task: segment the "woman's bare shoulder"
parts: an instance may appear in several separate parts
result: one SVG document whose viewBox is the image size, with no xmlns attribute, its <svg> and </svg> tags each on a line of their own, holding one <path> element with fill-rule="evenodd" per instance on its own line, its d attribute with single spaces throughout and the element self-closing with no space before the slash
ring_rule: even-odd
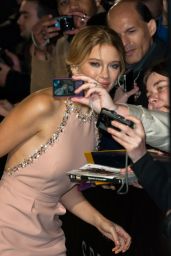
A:
<svg viewBox="0 0 171 256">
<path fill-rule="evenodd" d="M 60 106 L 60 101 L 59 101 L 55 99 L 54 98 L 52 94 L 51 88 L 47 88 L 49 89 L 44 89 L 33 93 L 23 100 L 18 106 L 20 108 L 21 112 L 22 110 L 27 112 L 27 111 L 33 114 L 34 115 L 48 115 L 51 113 L 52 113 L 58 109 L 58 106 Z"/>
<path fill-rule="evenodd" d="M 37 134 L 42 134 L 45 138 L 53 129 L 54 117 L 58 116 L 57 114 L 58 105 L 61 102 L 56 101 L 52 94 L 51 90 L 44 90 L 30 95 L 21 102 L 15 106 L 3 120 L 0 124 L 0 144 L 3 145 L 1 152 L 0 150 L 0 155 L 5 154 L 13 149 L 18 145 L 26 141 L 26 139 L 31 138 Z M 53 127 L 49 129 L 49 124 Z"/>
</svg>

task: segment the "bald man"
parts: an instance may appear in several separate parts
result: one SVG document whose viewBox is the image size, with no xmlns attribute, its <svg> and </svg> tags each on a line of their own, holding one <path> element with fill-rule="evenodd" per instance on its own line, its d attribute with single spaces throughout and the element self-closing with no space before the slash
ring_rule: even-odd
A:
<svg viewBox="0 0 171 256">
<path fill-rule="evenodd" d="M 125 49 L 127 69 L 127 76 L 132 78 L 132 88 L 135 84 L 139 87 L 139 91 L 134 98 L 134 101 L 128 102 L 133 104 L 147 106 L 147 100 L 145 88 L 143 80 L 144 74 L 148 67 L 152 65 L 154 61 L 164 58 L 167 53 L 167 49 L 166 45 L 160 39 L 155 37 L 156 32 L 157 28 L 156 22 L 146 5 L 139 1 L 135 0 L 122 0 L 112 6 L 109 11 L 107 17 L 107 21 L 109 26 L 119 34 L 122 40 Z M 128 74 L 132 74 L 130 76 Z"/>
</svg>

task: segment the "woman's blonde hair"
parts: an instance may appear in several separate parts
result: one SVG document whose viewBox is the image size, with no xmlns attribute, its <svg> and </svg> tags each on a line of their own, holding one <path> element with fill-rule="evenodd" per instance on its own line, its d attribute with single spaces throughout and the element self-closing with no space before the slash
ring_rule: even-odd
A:
<svg viewBox="0 0 171 256">
<path fill-rule="evenodd" d="M 105 44 L 111 45 L 112 46 L 117 49 L 118 53 L 119 53 L 121 65 L 120 70 L 121 68 L 121 73 L 120 75 L 124 73 L 125 69 L 125 59 L 124 48 L 121 40 L 118 34 L 113 30 L 105 26 L 100 26 L 92 25 L 83 28 L 76 34 L 72 40 L 70 45 L 66 62 L 70 67 L 75 66 L 79 66 L 90 54 L 92 50 L 96 45 L 100 45 L 101 46 Z"/>
</svg>

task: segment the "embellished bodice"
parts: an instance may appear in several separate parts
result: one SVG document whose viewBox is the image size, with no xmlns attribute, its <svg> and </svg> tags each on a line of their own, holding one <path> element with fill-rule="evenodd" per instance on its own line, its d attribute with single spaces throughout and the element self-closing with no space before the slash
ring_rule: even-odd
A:
<svg viewBox="0 0 171 256">
<path fill-rule="evenodd" d="M 42 154 L 46 152 L 47 149 L 55 143 L 58 139 L 61 133 L 64 131 L 65 127 L 67 124 L 68 119 L 71 113 L 73 112 L 75 113 L 77 118 L 82 122 L 91 122 L 96 120 L 96 116 L 94 112 L 91 110 L 90 109 L 89 113 L 83 114 L 81 113 L 80 108 L 78 105 L 74 105 L 70 100 L 67 100 L 66 103 L 66 110 L 63 117 L 62 121 L 60 125 L 55 132 L 43 146 L 42 144 L 38 150 L 37 150 L 30 156 L 26 159 L 25 159 L 20 163 L 13 167 L 11 167 L 4 171 L 7 171 L 8 175 L 13 175 L 21 169 L 26 167 L 28 165 L 32 164 L 34 160 L 38 159 Z M 97 149 L 98 143 L 98 138 L 95 138 L 97 139 L 96 147 Z M 96 136 L 98 137 L 97 128 L 96 130 Z"/>
</svg>

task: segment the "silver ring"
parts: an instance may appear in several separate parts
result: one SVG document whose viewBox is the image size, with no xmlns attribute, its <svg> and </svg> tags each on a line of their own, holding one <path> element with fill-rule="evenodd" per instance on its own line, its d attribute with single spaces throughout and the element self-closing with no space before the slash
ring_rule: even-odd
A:
<svg viewBox="0 0 171 256">
<path fill-rule="evenodd" d="M 98 87 L 99 84 L 96 82 L 91 82 L 94 86 L 92 88 Z"/>
</svg>

